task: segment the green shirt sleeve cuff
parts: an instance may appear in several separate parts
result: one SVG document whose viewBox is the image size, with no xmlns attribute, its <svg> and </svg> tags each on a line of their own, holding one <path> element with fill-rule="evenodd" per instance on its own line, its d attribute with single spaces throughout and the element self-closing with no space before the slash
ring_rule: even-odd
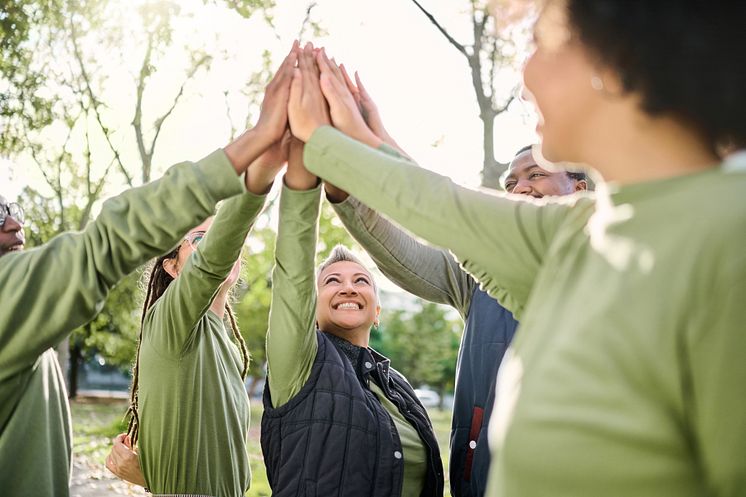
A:
<svg viewBox="0 0 746 497">
<path fill-rule="evenodd" d="M 387 154 L 391 155 L 395 157 L 404 159 L 408 159 L 408 158 L 404 156 L 397 150 L 389 145 L 385 143 L 381 143 L 381 144 L 378 148 L 378 150 Z"/>
<path fill-rule="evenodd" d="M 322 187 L 321 183 L 314 188 L 307 190 L 294 190 L 286 186 L 283 181 L 282 191 L 280 198 L 280 214 L 284 219 L 293 220 L 308 216 L 315 221 L 315 217 L 310 217 L 311 214 L 318 215 L 320 203 L 319 201 Z"/>
</svg>

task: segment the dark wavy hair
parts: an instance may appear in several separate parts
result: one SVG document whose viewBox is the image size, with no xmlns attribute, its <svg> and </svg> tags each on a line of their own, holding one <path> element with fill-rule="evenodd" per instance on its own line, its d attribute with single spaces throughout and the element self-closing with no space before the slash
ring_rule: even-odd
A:
<svg viewBox="0 0 746 497">
<path fill-rule="evenodd" d="M 643 110 L 651 115 L 667 115 L 678 119 L 697 130 L 715 152 L 721 147 L 729 148 L 746 146 L 746 100 L 743 95 L 746 88 L 746 2 L 693 0 L 660 1 L 640 0 L 566 0 L 569 23 L 580 40 L 602 63 L 615 70 L 620 76 L 624 90 L 641 94 Z"/>
</svg>

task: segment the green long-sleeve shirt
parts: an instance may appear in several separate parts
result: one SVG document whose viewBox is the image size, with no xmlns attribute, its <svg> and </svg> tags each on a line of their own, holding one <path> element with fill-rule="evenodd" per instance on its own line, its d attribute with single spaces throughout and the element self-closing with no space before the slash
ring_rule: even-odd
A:
<svg viewBox="0 0 746 497">
<path fill-rule="evenodd" d="M 601 187 L 595 201 L 583 196 L 539 201 L 476 192 L 454 185 L 450 180 L 359 143 L 326 126 L 316 131 L 304 149 L 307 168 L 423 238 L 449 249 L 488 290 L 521 317 L 521 330 L 501 369 L 490 440 L 494 453 L 489 496 L 567 496 L 588 495 L 652 497 L 712 495 L 726 497 L 742 495 L 746 484 L 746 397 L 742 394 L 746 379 L 744 324 L 746 316 L 746 157 L 735 157 L 718 170 L 622 187 L 610 195 Z"/>
<path fill-rule="evenodd" d="M 241 497 L 250 486 L 250 473 L 246 443 L 249 426 L 249 401 L 241 378 L 242 358 L 230 331 L 209 307 L 238 257 L 249 230 L 264 203 L 265 197 L 246 193 L 227 200 L 219 210 L 208 232 L 184 265 L 180 273 L 146 315 L 140 352 L 139 399 L 139 414 L 141 433 L 139 441 L 141 466 L 149 489 L 155 494 L 194 494 L 218 497 Z"/>
<path fill-rule="evenodd" d="M 71 449 L 71 426 L 65 386 L 53 347 L 74 329 L 91 319 L 100 310 L 109 289 L 127 274 L 149 259 L 173 247 L 187 230 L 211 215 L 217 202 L 242 192 L 242 183 L 222 151 L 217 151 L 197 163 L 185 163 L 172 167 L 161 180 L 128 191 L 104 202 L 100 215 L 83 232 L 62 234 L 43 246 L 0 257 L 0 487 L 4 496 L 67 496 L 69 492 Z"/>
<path fill-rule="evenodd" d="M 275 252 L 276 263 L 272 275 L 272 299 L 266 345 L 268 369 L 268 379 L 273 405 L 277 407 L 285 404 L 299 392 L 309 378 L 318 348 L 315 323 L 316 307 L 315 259 L 321 185 L 314 189 L 303 191 L 295 191 L 283 186 L 280 203 L 280 220 Z M 427 469 L 427 459 L 425 449 L 417 431 L 385 396 L 381 388 L 371 381 L 370 387 L 389 414 L 397 430 L 402 447 L 404 465 L 402 491 L 402 497 L 415 497 L 421 494 Z"/>
</svg>

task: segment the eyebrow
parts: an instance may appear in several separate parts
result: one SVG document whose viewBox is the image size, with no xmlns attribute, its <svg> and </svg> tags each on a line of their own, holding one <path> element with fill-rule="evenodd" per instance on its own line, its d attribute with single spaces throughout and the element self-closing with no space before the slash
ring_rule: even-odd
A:
<svg viewBox="0 0 746 497">
<path fill-rule="evenodd" d="M 339 276 L 342 274 L 338 272 L 333 272 L 335 273 L 330 273 L 324 276 L 322 280 L 326 280 L 328 277 L 335 276 Z M 365 276 L 365 277 L 370 279 L 371 277 L 370 275 L 364 272 L 358 272 L 353 274 L 353 276 Z"/>
<path fill-rule="evenodd" d="M 528 173 L 535 169 L 541 169 L 541 167 L 537 164 L 533 164 L 533 165 L 526 167 L 522 172 Z M 511 172 L 506 178 L 506 182 L 509 180 L 515 180 L 517 175 L 513 174 L 513 172 Z"/>
</svg>

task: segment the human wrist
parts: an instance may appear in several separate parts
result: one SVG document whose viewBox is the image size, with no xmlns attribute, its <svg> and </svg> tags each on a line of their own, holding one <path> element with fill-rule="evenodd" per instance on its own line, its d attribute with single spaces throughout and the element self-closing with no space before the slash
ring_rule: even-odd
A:
<svg viewBox="0 0 746 497">
<path fill-rule="evenodd" d="M 255 195 L 265 195 L 271 190 L 277 170 L 272 171 L 253 165 L 247 170 L 245 177 L 245 186 L 247 191 Z"/>
<path fill-rule="evenodd" d="M 269 136 L 256 128 L 251 128 L 223 148 L 224 152 L 238 174 L 242 174 L 257 157 L 273 143 Z"/>
</svg>

